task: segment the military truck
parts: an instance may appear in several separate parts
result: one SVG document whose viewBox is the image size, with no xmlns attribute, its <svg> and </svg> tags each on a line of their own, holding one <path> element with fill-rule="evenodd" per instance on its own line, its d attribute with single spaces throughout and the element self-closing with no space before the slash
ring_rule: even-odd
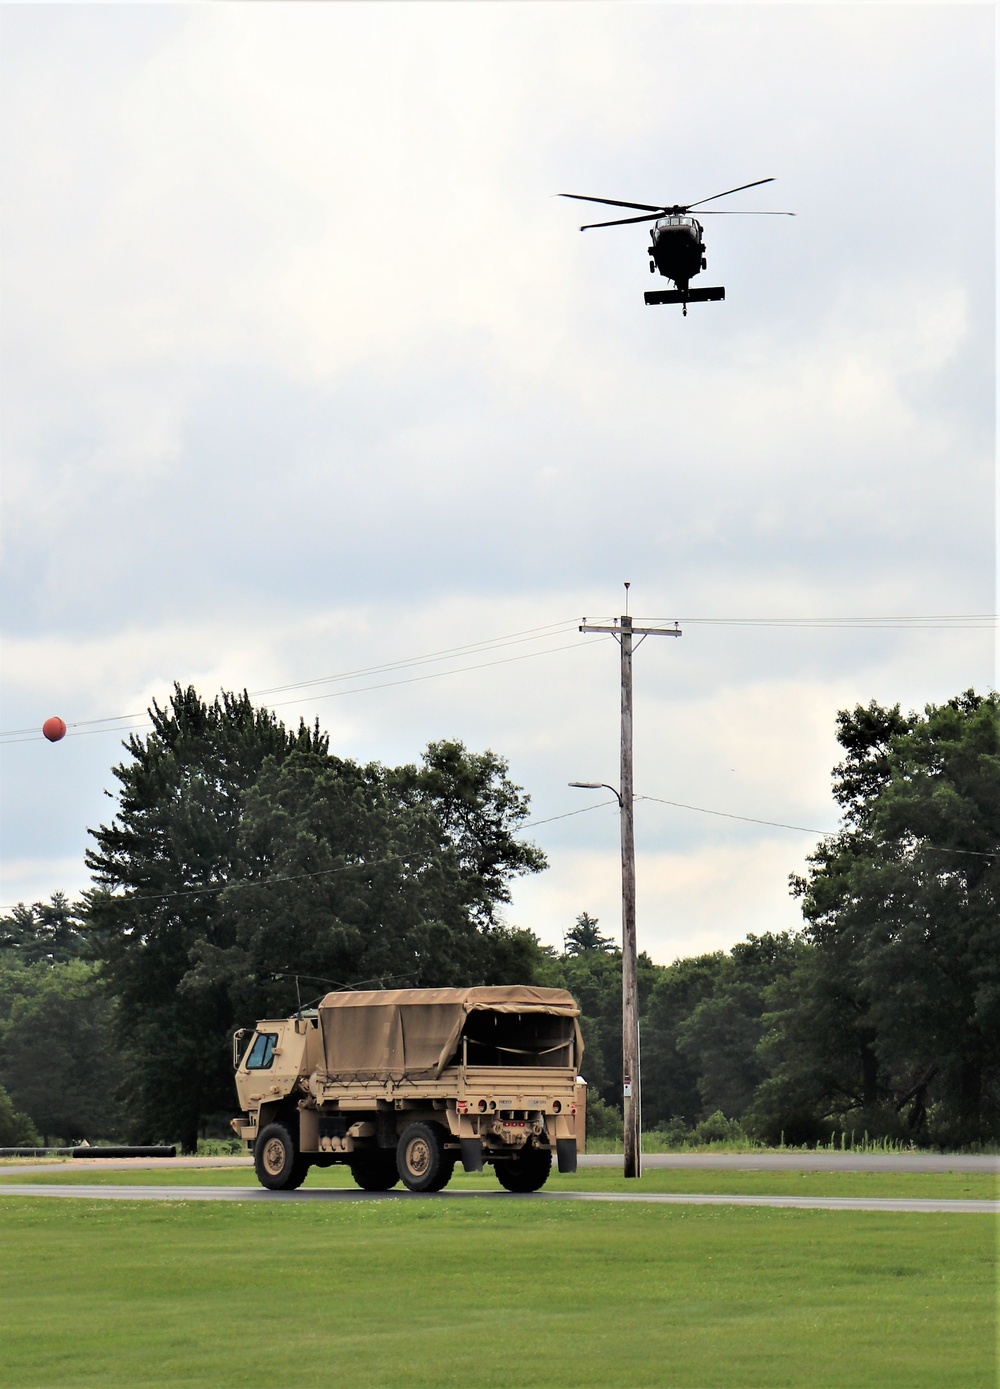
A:
<svg viewBox="0 0 1000 1389">
<path fill-rule="evenodd" d="M 253 1153 L 257 1178 L 273 1191 L 300 1187 L 310 1167 L 346 1163 L 360 1188 L 387 1192 L 401 1180 L 410 1191 L 435 1192 L 446 1186 L 459 1159 L 467 1172 L 492 1165 L 502 1186 L 513 1192 L 535 1192 L 546 1182 L 555 1155 L 559 1172 L 574 1172 L 585 1134 L 585 1085 L 579 1075 L 583 1051 L 578 1008 L 569 992 L 560 989 L 509 986 L 329 993 L 315 1009 L 300 1010 L 288 1018 L 258 1021 L 248 1042 L 248 1029 L 236 1033 L 233 1050 L 236 1086 L 243 1113 L 231 1126 Z"/>
</svg>

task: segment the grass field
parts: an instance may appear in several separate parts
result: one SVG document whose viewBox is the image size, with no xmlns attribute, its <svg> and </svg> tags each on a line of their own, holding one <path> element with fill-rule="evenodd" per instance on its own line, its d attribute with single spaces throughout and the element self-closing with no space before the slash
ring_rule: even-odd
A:
<svg viewBox="0 0 1000 1389">
<path fill-rule="evenodd" d="M 107 1203 L 0 1197 L 4 1237 L 0 1307 L 0 1383 L 26 1389 L 72 1386 L 405 1385 L 543 1386 L 677 1386 L 681 1389 L 905 1386 L 994 1388 L 996 1381 L 996 1222 L 989 1216 L 900 1214 L 460 1201 L 239 1205 Z M 784 1180 L 790 1173 L 744 1174 Z"/>
<path fill-rule="evenodd" d="M 1000 1184 L 995 1174 L 958 1172 L 930 1173 L 780 1171 L 672 1169 L 647 1169 L 641 1180 L 627 1180 L 613 1169 L 582 1169 L 570 1178 L 553 1173 L 545 1187 L 546 1191 L 562 1190 L 641 1193 L 674 1193 L 995 1200 L 1000 1194 Z M 0 1165 L 0 1184 L 9 1181 L 66 1184 L 258 1186 L 252 1168 L 111 1169 L 73 1160 L 53 1164 L 49 1173 L 19 1173 L 17 1167 Z M 355 1188 L 347 1168 L 312 1169 L 305 1184 L 306 1188 Z M 500 1190 L 493 1171 L 470 1177 L 458 1170 L 449 1187 L 462 1190 Z"/>
</svg>

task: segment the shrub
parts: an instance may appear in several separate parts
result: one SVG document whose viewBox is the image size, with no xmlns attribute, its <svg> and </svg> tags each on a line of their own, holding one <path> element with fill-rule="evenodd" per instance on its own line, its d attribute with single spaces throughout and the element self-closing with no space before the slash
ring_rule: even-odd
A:
<svg viewBox="0 0 1000 1389">
<path fill-rule="evenodd" d="M 222 1156 L 245 1155 L 247 1151 L 245 1143 L 236 1137 L 228 1138 L 221 1138 L 210 1137 L 197 1139 L 197 1156 Z"/>
<path fill-rule="evenodd" d="M 27 1147 L 40 1146 L 42 1141 L 29 1116 L 16 1110 L 7 1092 L 0 1086 L 0 1147 Z"/>
<path fill-rule="evenodd" d="M 707 1144 L 715 1142 L 745 1142 L 748 1137 L 738 1120 L 730 1120 L 720 1110 L 716 1110 L 713 1114 L 695 1126 L 692 1135 L 696 1143 Z"/>
<path fill-rule="evenodd" d="M 676 1116 L 668 1120 L 661 1121 L 652 1132 L 663 1142 L 665 1147 L 679 1149 L 689 1146 L 693 1137 L 692 1131 L 688 1128 L 683 1119 Z"/>
<path fill-rule="evenodd" d="M 624 1131 L 624 1122 L 621 1114 L 614 1106 L 607 1104 L 597 1095 L 588 1095 L 586 1122 L 588 1137 L 622 1140 Z"/>
</svg>

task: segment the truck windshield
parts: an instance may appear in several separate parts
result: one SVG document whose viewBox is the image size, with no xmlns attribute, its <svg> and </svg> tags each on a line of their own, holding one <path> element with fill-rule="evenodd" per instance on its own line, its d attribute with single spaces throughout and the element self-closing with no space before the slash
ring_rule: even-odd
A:
<svg viewBox="0 0 1000 1389">
<path fill-rule="evenodd" d="M 246 1057 L 246 1068 L 250 1070 L 271 1068 L 278 1034 L 266 1034 L 258 1033 Z"/>
</svg>

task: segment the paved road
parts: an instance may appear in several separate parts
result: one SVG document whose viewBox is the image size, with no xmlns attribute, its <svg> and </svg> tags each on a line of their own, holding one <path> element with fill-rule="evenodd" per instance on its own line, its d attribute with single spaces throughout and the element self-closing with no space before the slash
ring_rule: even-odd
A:
<svg viewBox="0 0 1000 1389">
<path fill-rule="evenodd" d="M 68 1185 L 0 1184 L 0 1196 L 27 1196 L 97 1200 L 138 1201 L 280 1202 L 337 1203 L 377 1200 L 445 1200 L 561 1202 L 733 1206 L 884 1212 L 980 1214 L 1000 1215 L 1000 1201 L 718 1195 L 546 1192 L 524 1195 L 496 1192 L 455 1191 L 430 1194 L 399 1191 L 376 1193 L 353 1189 L 318 1189 L 275 1193 L 259 1187 L 154 1186 Z"/>
<path fill-rule="evenodd" d="M 38 1174 L 64 1171 L 78 1173 L 118 1170 L 136 1171 L 140 1170 L 169 1171 L 178 1169 L 253 1168 L 252 1158 L 239 1156 L 221 1157 L 177 1157 L 170 1159 L 52 1159 L 45 1161 L 19 1160 L 7 1160 L 0 1163 L 0 1180 L 5 1175 Z"/>
<path fill-rule="evenodd" d="M 946 1155 L 922 1153 L 869 1153 L 825 1152 L 709 1154 L 679 1153 L 642 1155 L 642 1164 L 645 1169 L 766 1170 L 876 1172 L 975 1172 L 1000 1174 L 1000 1155 Z M 622 1157 L 614 1155 L 593 1155 L 579 1158 L 581 1167 L 621 1167 Z"/>
<path fill-rule="evenodd" d="M 678 1153 L 643 1155 L 643 1165 L 647 1170 L 666 1169 L 869 1172 L 971 1172 L 1000 1174 L 1000 1155 L 946 1155 L 922 1153 L 865 1154 L 849 1152 L 752 1153 L 737 1154 Z M 50 1173 L 64 1167 L 70 1170 L 174 1170 L 183 1168 L 248 1167 L 253 1164 L 249 1157 L 229 1156 L 225 1157 L 178 1157 L 171 1159 L 61 1159 L 38 1162 L 11 1160 L 0 1162 L 0 1178 L 5 1173 Z M 621 1155 L 590 1155 L 579 1157 L 580 1168 L 621 1168 Z"/>
</svg>

